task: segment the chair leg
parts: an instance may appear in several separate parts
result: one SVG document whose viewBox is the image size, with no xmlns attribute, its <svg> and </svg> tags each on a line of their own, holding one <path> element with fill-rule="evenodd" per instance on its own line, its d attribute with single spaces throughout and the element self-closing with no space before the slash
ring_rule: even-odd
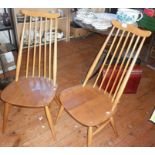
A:
<svg viewBox="0 0 155 155">
<path fill-rule="evenodd" d="M 11 105 L 8 103 L 4 103 L 4 107 L 3 120 L 3 126 L 2 131 L 4 134 L 7 124 L 8 116 Z"/>
<path fill-rule="evenodd" d="M 61 105 L 61 103 L 59 99 L 58 95 L 55 95 L 55 100 L 58 105 Z"/>
<path fill-rule="evenodd" d="M 64 110 L 64 106 L 62 104 L 61 106 L 57 116 L 55 123 L 56 125 L 56 123 L 62 114 L 62 113 Z"/>
<path fill-rule="evenodd" d="M 116 136 L 118 137 L 118 133 L 117 130 L 114 119 L 113 118 L 112 116 L 110 119 L 110 122 L 113 129 Z"/>
<path fill-rule="evenodd" d="M 55 130 L 54 129 L 54 125 L 50 111 L 48 106 L 45 106 L 45 111 L 48 121 L 50 127 L 54 140 L 56 140 Z"/>
<path fill-rule="evenodd" d="M 93 127 L 88 127 L 88 144 L 87 142 L 88 147 L 91 146 L 92 142 L 93 134 Z"/>
</svg>

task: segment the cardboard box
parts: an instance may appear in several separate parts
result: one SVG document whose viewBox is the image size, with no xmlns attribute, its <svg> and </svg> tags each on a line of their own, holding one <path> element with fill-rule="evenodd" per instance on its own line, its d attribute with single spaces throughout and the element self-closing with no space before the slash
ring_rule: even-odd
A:
<svg viewBox="0 0 155 155">
<path fill-rule="evenodd" d="M 92 33 L 92 32 L 83 28 L 77 28 L 71 27 L 71 36 L 76 37 L 74 38 L 81 37 L 88 36 L 88 35 Z"/>
</svg>

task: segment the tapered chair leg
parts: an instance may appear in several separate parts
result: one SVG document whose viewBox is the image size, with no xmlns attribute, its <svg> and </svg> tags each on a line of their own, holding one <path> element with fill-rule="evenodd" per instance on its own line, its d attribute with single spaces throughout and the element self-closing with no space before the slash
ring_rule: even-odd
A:
<svg viewBox="0 0 155 155">
<path fill-rule="evenodd" d="M 92 145 L 93 132 L 93 127 L 88 127 L 88 144 L 87 142 L 88 147 Z"/>
<path fill-rule="evenodd" d="M 59 96 L 57 95 L 55 95 L 55 100 L 58 105 L 61 105 L 61 103 L 59 99 Z"/>
<path fill-rule="evenodd" d="M 3 126 L 2 131 L 4 134 L 7 124 L 8 116 L 11 105 L 8 103 L 4 103 L 4 107 L 3 120 Z"/>
<path fill-rule="evenodd" d="M 113 118 L 112 116 L 110 119 L 110 122 L 113 129 L 116 136 L 118 137 L 118 133 L 117 130 L 114 119 Z"/>
<path fill-rule="evenodd" d="M 62 104 L 61 106 L 57 116 L 55 123 L 56 125 L 56 123 L 62 114 L 62 113 L 64 110 L 64 106 Z"/>
<path fill-rule="evenodd" d="M 54 140 L 56 140 L 55 129 L 54 130 L 54 125 L 50 111 L 48 106 L 45 106 L 45 111 L 48 121 L 50 127 Z"/>
</svg>

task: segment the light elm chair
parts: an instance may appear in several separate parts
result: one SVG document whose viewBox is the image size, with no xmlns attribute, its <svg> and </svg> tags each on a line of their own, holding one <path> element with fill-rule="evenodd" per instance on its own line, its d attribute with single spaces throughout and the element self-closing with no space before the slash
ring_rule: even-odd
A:
<svg viewBox="0 0 155 155">
<path fill-rule="evenodd" d="M 19 50 L 18 55 L 16 74 L 15 82 L 13 82 L 2 91 L 1 98 L 4 102 L 4 107 L 3 130 L 4 133 L 6 127 L 9 110 L 11 106 L 16 106 L 30 108 L 43 108 L 45 111 L 53 137 L 56 138 L 54 128 L 53 122 L 49 107 L 50 103 L 54 100 L 57 88 L 57 36 L 58 20 L 59 14 L 48 14 L 50 13 L 28 10 L 22 10 L 23 16 L 24 14 L 24 19 L 22 33 Z M 26 59 L 26 63 L 24 67 L 21 65 L 24 59 Z M 25 70 L 24 77 L 19 75 L 22 68 L 22 74 Z M 27 46 L 26 49 L 22 49 L 26 42 Z M 24 54 L 27 56 L 23 59 Z M 32 40 L 34 43 L 32 47 Z M 27 20 L 28 19 L 31 21 L 27 22 Z M 51 36 L 48 39 L 47 36 Z M 44 36 L 44 41 L 42 40 Z M 34 32 L 34 35 L 31 33 Z"/>
<path fill-rule="evenodd" d="M 90 68 L 86 77 L 83 84 L 71 87 L 62 91 L 59 96 L 59 99 L 61 103 L 61 106 L 58 114 L 57 119 L 58 120 L 62 113 L 64 109 L 77 121 L 83 125 L 87 127 L 88 131 L 88 143 L 87 141 L 88 146 L 91 146 L 93 136 L 103 129 L 107 124 L 111 123 L 115 133 L 117 134 L 117 131 L 115 125 L 114 119 L 114 115 L 117 110 L 117 106 L 119 102 L 132 70 L 144 43 L 145 39 L 151 35 L 151 32 L 149 31 L 142 30 L 132 25 L 128 25 L 127 27 L 122 27 L 121 23 L 115 20 L 112 21 L 113 26 L 110 32 L 97 55 L 93 63 Z M 106 52 L 106 55 L 93 84 L 89 80 L 93 73 L 104 52 Z M 118 66 L 120 67 L 116 75 L 115 73 L 116 67 L 118 70 Z M 99 80 L 102 75 L 103 77 L 99 85 Z M 110 90 L 109 89 L 111 82 L 113 83 Z M 109 42 L 111 42 L 111 46 L 107 46 Z M 119 63 L 122 56 L 123 56 L 123 60 Z M 103 84 L 105 86 L 104 91 L 102 88 Z M 111 54 L 112 56 L 110 60 L 108 59 Z M 103 70 L 105 70 L 104 77 L 103 74 Z M 107 77 L 109 78 L 108 82 L 106 81 Z M 109 71 L 111 72 L 109 77 Z M 113 79 L 115 75 L 115 79 Z"/>
</svg>

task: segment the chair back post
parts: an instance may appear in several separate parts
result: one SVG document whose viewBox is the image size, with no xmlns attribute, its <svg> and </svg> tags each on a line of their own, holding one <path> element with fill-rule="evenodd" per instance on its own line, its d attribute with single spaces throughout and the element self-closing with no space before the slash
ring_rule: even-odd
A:
<svg viewBox="0 0 155 155">
<path fill-rule="evenodd" d="M 129 39 L 130 32 L 128 32 L 126 38 L 124 42 L 121 50 L 119 54 L 118 55 L 117 61 L 116 62 L 114 66 L 114 68 L 111 74 L 111 76 L 109 80 L 105 89 L 106 92 L 109 86 L 113 76 L 117 67 L 117 65 L 118 65 L 122 54 L 127 43 L 128 37 Z M 109 94 L 111 97 L 111 90 Z M 123 32 L 124 32 L 124 31 L 123 30 Z M 124 34 L 123 35 L 124 37 Z M 112 88 L 111 87 L 111 89 L 112 89 Z"/>
<path fill-rule="evenodd" d="M 98 81 L 103 69 L 105 66 L 109 56 L 110 56 L 110 54 L 114 45 L 116 40 L 119 33 L 119 30 L 117 30 L 116 34 L 109 49 L 107 53 L 104 61 L 101 67 L 97 77 L 93 86 L 94 87 L 95 87 Z M 100 87 L 101 87 L 102 84 L 100 84 Z M 105 79 L 101 80 L 104 81 L 104 80 Z M 103 52 L 102 51 L 102 53 L 103 53 Z M 102 82 L 101 81 L 101 83 L 102 83 Z M 99 88 L 99 89 L 100 89 L 100 88 Z"/>
<path fill-rule="evenodd" d="M 44 78 L 46 78 L 46 74 L 47 64 L 46 60 L 47 54 L 47 44 L 46 46 L 47 34 L 46 36 L 47 32 L 47 18 L 45 18 L 44 29 Z"/>
<path fill-rule="evenodd" d="M 32 72 L 32 77 L 36 76 L 35 75 L 35 71 L 36 65 L 35 66 L 36 62 L 36 47 L 37 49 L 36 45 L 37 47 L 36 43 L 37 45 L 36 40 L 37 40 L 36 37 L 37 33 L 36 35 L 37 31 L 37 20 L 35 16 L 35 18 L 34 21 L 35 19 L 34 26 L 34 46 L 33 55 L 33 59 Z"/>
<path fill-rule="evenodd" d="M 99 87 L 99 91 L 100 90 L 102 86 L 106 76 L 107 75 L 110 68 L 116 55 L 121 42 L 124 36 L 125 31 L 122 32 L 124 33 L 122 33 L 120 38 L 114 51 L 112 55 L 112 57 L 109 63 L 104 76 Z M 116 36 L 117 39 L 118 34 L 120 30 L 118 29 Z M 116 40 L 116 39 L 114 39 L 114 44 Z M 110 50 L 109 55 L 111 52 Z M 106 89 L 105 90 L 106 92 Z"/>
<path fill-rule="evenodd" d="M 139 55 L 143 45 L 145 41 L 146 37 L 145 36 L 142 40 L 142 41 L 137 51 L 135 56 L 134 57 L 132 62 L 127 72 L 123 81 L 119 90 L 113 103 L 113 106 L 112 111 L 114 111 L 117 105 L 118 104 L 121 97 L 123 93 L 129 78 L 134 66 Z"/>
<path fill-rule="evenodd" d="M 54 46 L 54 53 L 53 58 L 54 56 L 53 63 L 53 80 L 54 86 L 56 86 L 56 82 L 57 68 L 57 35 L 55 35 L 54 41 L 55 39 Z M 58 22 L 57 18 L 56 20 L 55 18 L 55 34 L 57 34 Z"/>
<path fill-rule="evenodd" d="M 112 110 L 114 111 L 124 91 L 125 87 L 127 83 L 134 66 L 141 50 L 146 38 L 150 36 L 151 32 L 150 31 L 142 30 L 132 25 L 128 25 L 127 27 L 123 27 L 121 23 L 119 21 L 113 20 L 112 23 L 113 23 L 113 27 L 107 38 L 96 57 L 93 63 L 90 68 L 83 84 L 83 88 L 86 85 L 89 79 L 92 75 L 101 58 L 103 53 L 104 53 L 105 51 L 106 55 L 103 60 L 101 65 L 97 76 L 93 85 L 95 88 L 97 84 L 99 85 L 98 89 L 101 90 L 101 88 L 104 89 L 104 93 L 109 95 L 113 104 Z M 110 39 L 111 39 L 111 46 L 107 48 L 107 44 Z M 101 84 L 98 83 L 100 78 L 100 83 Z M 102 79 L 99 77 L 103 76 L 102 78 Z M 103 74 L 103 70 L 104 72 L 104 76 Z"/>
<path fill-rule="evenodd" d="M 29 28 L 28 42 L 27 56 L 26 69 L 26 79 L 28 77 L 29 67 L 29 63 L 30 51 L 30 47 L 31 37 L 30 32 L 31 34 L 32 22 L 32 17 L 30 17 Z"/>
<path fill-rule="evenodd" d="M 128 54 L 132 44 L 134 40 L 135 35 L 132 35 L 129 45 L 124 56 L 124 58 L 121 64 L 115 79 L 112 87 L 110 91 L 110 95 L 111 95 L 113 91 L 115 86 L 116 86 L 116 83 L 118 79 L 122 69 L 125 63 L 125 58 L 126 58 Z M 120 52 L 120 58 L 121 56 L 123 51 Z M 129 37 L 129 36 L 125 38 L 128 39 Z M 130 35 L 130 32 L 127 33 Z M 124 50 L 124 47 L 121 49 Z M 128 40 L 124 41 L 126 42 Z M 126 44 L 127 43 L 125 43 L 125 44 Z M 119 63 L 119 60 L 118 61 Z M 116 92 L 116 91 L 115 90 L 115 92 Z"/>
<path fill-rule="evenodd" d="M 105 42 L 101 48 L 93 63 L 90 68 L 83 83 L 83 87 L 86 85 L 94 70 L 102 54 L 103 53 L 106 46 L 108 42 L 109 41 L 112 34 L 115 28 L 114 26 L 111 31 L 110 32 L 110 33 L 107 38 Z"/>
<path fill-rule="evenodd" d="M 43 26 L 42 21 L 42 17 L 40 17 L 40 24 L 39 37 L 39 55 L 38 68 L 38 77 L 42 76 L 41 75 L 41 65 L 42 51 L 42 45 L 41 47 L 42 42 L 41 37 L 42 39 L 42 24 Z"/>
<path fill-rule="evenodd" d="M 23 43 L 24 35 L 26 20 L 26 15 L 24 15 L 24 22 L 22 30 L 22 33 L 20 45 L 18 54 L 17 65 L 16 74 L 15 81 L 18 81 L 19 77 L 20 70 L 21 64 L 22 55 L 23 49 Z"/>
<path fill-rule="evenodd" d="M 58 22 L 58 18 L 60 15 L 56 13 L 52 13 L 52 14 L 40 11 L 37 11 L 27 10 L 24 9 L 20 11 L 24 14 L 24 19 L 21 38 L 20 46 L 18 56 L 16 74 L 16 81 L 18 81 L 22 60 L 23 46 L 26 40 L 27 45 L 26 43 L 27 52 L 25 48 L 26 54 L 26 63 L 25 77 L 32 76 L 32 77 L 36 76 L 40 77 L 43 76 L 44 78 L 48 78 L 50 81 L 53 77 L 53 81 L 55 87 L 56 86 L 57 66 L 57 36 Z M 32 45 L 32 41 L 34 41 L 33 48 Z M 26 22 L 27 19 L 29 19 L 29 22 Z M 43 48 L 41 47 L 44 46 Z"/>
<path fill-rule="evenodd" d="M 115 91 L 114 92 L 112 99 L 112 103 L 113 102 L 115 97 L 116 97 L 118 90 L 119 90 L 122 83 L 124 77 L 128 69 L 128 65 L 129 66 L 131 62 L 131 58 L 132 58 L 136 49 L 136 47 L 139 41 L 140 37 L 141 36 L 138 36 L 134 45 L 131 51 L 131 54 L 129 51 L 130 54 L 127 62 L 124 64 L 123 65 L 124 68 L 123 69 L 122 67 L 123 71 L 121 75 L 118 83 Z M 128 52 L 128 51 L 130 48 L 130 46 L 126 52 L 127 54 Z M 125 56 L 123 60 L 125 61 L 126 57 Z"/>
</svg>

